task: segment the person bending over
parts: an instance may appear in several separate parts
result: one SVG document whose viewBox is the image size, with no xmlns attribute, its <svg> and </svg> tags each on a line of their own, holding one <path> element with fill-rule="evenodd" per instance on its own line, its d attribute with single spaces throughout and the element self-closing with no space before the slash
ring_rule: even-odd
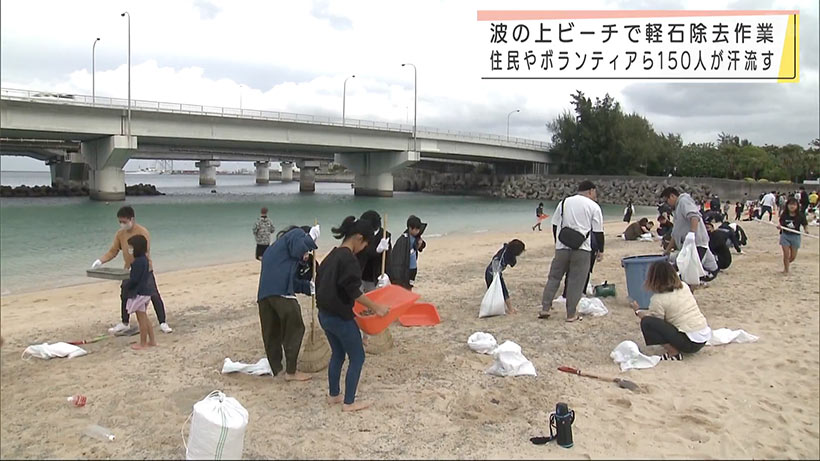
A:
<svg viewBox="0 0 820 461">
<path fill-rule="evenodd" d="M 514 267 L 517 262 L 517 257 L 521 255 L 525 250 L 525 244 L 517 238 L 507 243 L 505 243 L 501 249 L 496 252 L 491 261 L 485 270 L 485 281 L 489 289 L 492 282 L 494 269 L 493 266 L 497 266 L 498 272 L 508 315 L 518 311 L 513 308 L 509 299 L 510 297 L 502 273 L 506 267 Z"/>
<path fill-rule="evenodd" d="M 344 403 L 342 411 L 355 411 L 370 407 L 370 402 L 355 400 L 357 388 L 365 358 L 361 332 L 354 318 L 353 306 L 356 300 L 377 315 L 384 316 L 389 312 L 389 307 L 373 302 L 361 292 L 361 270 L 356 255 L 366 248 L 374 231 L 371 223 L 365 220 L 356 220 L 354 216 L 348 216 L 339 227 L 332 229 L 335 238 L 342 240 L 342 244 L 334 249 L 326 256 L 317 270 L 316 295 L 319 322 L 325 333 L 330 344 L 331 352 L 328 369 L 328 378 L 329 390 L 328 403 L 333 404 Z M 342 398 L 340 386 L 341 371 L 346 355 L 348 360 L 348 367 L 345 379 L 345 392 Z"/>
</svg>

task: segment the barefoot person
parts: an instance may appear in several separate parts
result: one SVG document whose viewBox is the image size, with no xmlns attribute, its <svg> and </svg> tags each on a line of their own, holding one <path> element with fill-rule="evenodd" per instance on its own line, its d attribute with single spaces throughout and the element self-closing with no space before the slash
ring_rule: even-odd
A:
<svg viewBox="0 0 820 461">
<path fill-rule="evenodd" d="M 780 229 L 780 244 L 783 254 L 784 274 L 789 274 L 790 265 L 796 258 L 799 249 L 801 245 L 801 235 L 795 232 L 800 232 L 801 226 L 808 234 L 808 223 L 805 215 L 800 208 L 800 204 L 796 198 L 793 197 L 788 199 L 779 219 L 778 229 Z"/>
<path fill-rule="evenodd" d="M 653 293 L 647 310 L 640 309 L 637 303 L 633 301 L 632 306 L 640 320 L 641 329 L 647 346 L 662 345 L 666 351 L 662 356 L 662 360 L 682 360 L 682 353 L 694 353 L 700 350 L 712 336 L 712 331 L 700 310 L 688 286 L 681 281 L 672 265 L 663 261 L 652 263 L 648 270 L 645 285 L 646 289 Z"/>
<path fill-rule="evenodd" d="M 283 350 L 285 359 L 285 381 L 307 381 L 311 376 L 297 371 L 297 361 L 305 330 L 300 307 L 295 295 L 297 293 L 312 295 L 310 281 L 300 277 L 300 262 L 308 259 L 309 252 L 317 248 L 315 241 L 319 235 L 319 226 L 311 227 L 295 227 L 290 229 L 265 251 L 262 260 L 257 299 L 264 346 L 269 363 L 274 376 L 281 374 Z"/>
<path fill-rule="evenodd" d="M 148 262 L 149 274 L 148 284 L 151 291 L 151 301 L 154 307 L 161 332 L 169 333 L 173 331 L 166 321 L 166 316 L 164 304 L 157 287 L 150 255 L 150 235 L 146 228 L 136 223 L 134 209 L 128 205 L 118 209 L 117 216 L 121 228 L 115 235 L 112 245 L 108 252 L 95 261 L 91 267 L 95 269 L 112 260 L 122 251 L 125 269 L 129 269 L 135 257 L 128 252 L 128 240 L 135 235 L 142 235 L 147 241 L 146 257 Z M 127 311 L 126 306 L 127 299 L 125 289 L 126 281 L 121 284 L 121 323 L 109 329 L 109 333 L 116 334 L 121 334 L 126 332 L 130 329 L 129 324 L 130 316 Z"/>
<path fill-rule="evenodd" d="M 126 293 L 126 310 L 128 314 L 136 314 L 139 326 L 140 342 L 131 346 L 135 350 L 140 350 L 157 345 L 155 340 L 153 328 L 146 312 L 148 304 L 151 298 L 149 263 L 147 257 L 147 239 L 141 235 L 134 235 L 128 239 L 129 250 L 134 259 L 131 264 L 129 278 L 124 289 Z"/>
<path fill-rule="evenodd" d="M 575 310 L 585 288 L 584 283 L 588 279 L 592 249 L 590 237 L 594 232 L 598 248 L 597 261 L 601 261 L 604 250 L 604 235 L 602 211 L 598 204 L 596 186 L 586 179 L 579 184 L 578 193 L 561 201 L 553 214 L 552 222 L 555 241 L 555 255 L 551 263 L 547 282 L 543 293 L 539 318 L 546 319 L 551 315 L 550 311 L 562 278 L 568 273 L 566 303 L 567 323 L 581 319 Z"/>
<path fill-rule="evenodd" d="M 328 377 L 329 391 L 328 402 L 332 404 L 343 403 L 343 411 L 355 411 L 369 407 L 369 402 L 355 400 L 357 388 L 365 357 L 360 329 L 354 319 L 353 307 L 356 300 L 377 315 L 383 316 L 387 314 L 388 308 L 369 299 L 361 291 L 361 269 L 355 255 L 366 248 L 374 231 L 372 226 L 367 220 L 357 220 L 352 216 L 348 216 L 338 228 L 331 229 L 335 238 L 342 240 L 342 244 L 331 251 L 324 259 L 318 269 L 317 276 L 316 296 L 319 322 L 327 337 L 331 348 L 331 355 L 328 368 Z M 346 355 L 348 359 L 348 365 L 345 381 L 345 392 L 342 398 L 340 386 L 341 371 Z"/>
<path fill-rule="evenodd" d="M 499 273 L 499 277 L 506 306 L 506 314 L 517 313 L 516 309 L 512 307 L 508 290 L 505 283 L 502 272 L 507 267 L 514 267 L 517 262 L 517 257 L 521 255 L 525 250 L 525 244 L 517 238 L 507 243 L 506 242 L 503 246 L 493 257 L 490 264 L 485 268 L 485 281 L 489 289 L 493 278 L 493 266 L 497 265 Z"/>
</svg>

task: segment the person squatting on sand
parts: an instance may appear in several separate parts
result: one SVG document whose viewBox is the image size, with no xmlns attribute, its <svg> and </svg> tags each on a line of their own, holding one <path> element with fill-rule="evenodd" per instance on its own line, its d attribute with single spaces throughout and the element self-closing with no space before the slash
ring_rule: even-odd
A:
<svg viewBox="0 0 820 461">
<path fill-rule="evenodd" d="M 126 294 L 126 310 L 128 314 L 136 314 L 139 326 L 140 342 L 131 346 L 135 350 L 140 350 L 157 345 L 151 323 L 146 314 L 148 304 L 151 300 L 151 294 L 149 264 L 146 256 L 148 241 L 143 235 L 134 235 L 128 239 L 129 252 L 134 256 L 131 265 L 129 278 L 125 284 L 124 290 Z"/>
<path fill-rule="evenodd" d="M 572 322 L 580 319 L 575 310 L 585 288 L 584 283 L 588 279 L 592 249 L 590 235 L 594 233 L 598 244 L 598 262 L 602 259 L 604 251 L 603 217 L 601 209 L 597 202 L 597 190 L 592 182 L 585 180 L 580 183 L 576 195 L 566 198 L 559 203 L 552 218 L 553 234 L 555 241 L 555 255 L 551 263 L 547 281 L 543 293 L 539 318 L 545 319 L 549 317 L 553 302 L 562 278 L 568 273 L 566 302 L 567 322 Z"/>
<path fill-rule="evenodd" d="M 305 330 L 300 307 L 295 294 L 313 295 L 310 279 L 300 277 L 301 262 L 309 259 L 311 251 L 317 249 L 317 241 L 321 230 L 317 225 L 312 228 L 306 226 L 290 228 L 280 235 L 274 243 L 263 253 L 257 300 L 264 347 L 272 371 L 275 377 L 282 371 L 282 358 L 284 350 L 285 364 L 285 381 L 304 381 L 312 377 L 296 370 L 297 362 Z"/>
<path fill-rule="evenodd" d="M 517 257 L 521 255 L 525 250 L 525 244 L 517 238 L 507 243 L 505 243 L 501 249 L 497 251 L 488 265 L 485 270 L 485 281 L 488 289 L 490 287 L 493 277 L 493 265 L 498 265 L 499 276 L 506 307 L 506 313 L 509 314 L 517 313 L 516 309 L 512 307 L 508 290 L 503 277 L 503 270 L 507 267 L 514 267 L 517 262 Z"/>
<path fill-rule="evenodd" d="M 784 229 L 788 229 L 799 232 L 802 226 L 806 234 L 808 231 L 808 223 L 805 214 L 801 211 L 799 201 L 794 197 L 788 199 L 779 219 L 779 225 L 777 226 L 780 231 L 780 245 L 782 250 L 784 267 L 783 274 L 789 274 L 790 264 L 795 261 L 799 249 L 801 245 L 801 235 Z"/>
<path fill-rule="evenodd" d="M 629 241 L 638 240 L 642 235 L 647 233 L 651 233 L 652 228 L 654 227 L 654 223 L 646 218 L 641 218 L 639 221 L 629 224 L 622 235 L 623 239 Z"/>
<path fill-rule="evenodd" d="M 662 345 L 666 351 L 662 356 L 662 360 L 682 360 L 682 353 L 696 353 L 711 339 L 712 331 L 700 310 L 690 288 L 681 281 L 672 265 L 663 261 L 657 261 L 649 267 L 645 284 L 646 289 L 653 293 L 647 310 L 640 309 L 637 302 L 633 301 L 632 306 L 640 320 L 641 329 L 647 346 Z"/>
<path fill-rule="evenodd" d="M 164 304 L 159 292 L 153 270 L 153 266 L 150 256 L 150 235 L 146 228 L 136 223 L 134 209 L 128 205 L 118 209 L 117 216 L 120 228 L 115 235 L 111 248 L 92 264 L 91 268 L 95 269 L 115 258 L 119 252 L 123 251 L 124 268 L 129 269 L 134 259 L 133 255 L 128 252 L 128 239 L 135 235 L 142 235 L 147 241 L 146 257 L 148 262 L 149 277 L 148 284 L 151 294 L 151 301 L 154 307 L 161 332 L 169 333 L 173 331 L 166 321 L 166 314 Z M 130 316 L 126 309 L 127 298 L 125 289 L 126 281 L 121 283 L 121 323 L 109 329 L 109 333 L 114 334 L 126 332 L 129 328 Z"/>
<path fill-rule="evenodd" d="M 356 300 L 377 315 L 385 316 L 390 308 L 369 300 L 361 291 L 361 269 L 355 256 L 367 247 L 374 230 L 371 224 L 367 221 L 348 216 L 338 228 L 331 229 L 335 238 L 342 240 L 342 244 L 331 251 L 323 260 L 317 271 L 316 297 L 319 323 L 325 332 L 331 348 L 331 355 L 328 368 L 329 404 L 344 403 L 342 411 L 355 411 L 369 407 L 369 402 L 355 400 L 357 387 L 365 358 L 365 354 L 360 330 L 354 319 L 353 307 Z M 345 381 L 345 395 L 341 396 L 340 383 L 341 371 L 346 355 L 349 361 Z"/>
</svg>

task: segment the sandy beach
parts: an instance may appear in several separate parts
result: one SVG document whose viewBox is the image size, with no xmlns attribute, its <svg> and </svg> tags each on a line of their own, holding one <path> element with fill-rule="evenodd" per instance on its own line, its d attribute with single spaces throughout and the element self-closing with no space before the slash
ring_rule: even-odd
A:
<svg viewBox="0 0 820 461">
<path fill-rule="evenodd" d="M 548 320 L 537 320 L 537 310 L 554 248 L 551 232 L 488 233 L 430 239 L 419 263 L 418 293 L 438 307 L 443 323 L 434 327 L 412 328 L 390 327 L 396 346 L 382 355 L 368 355 L 359 389 L 359 396 L 376 402 L 372 409 L 349 415 L 325 403 L 327 384 L 324 370 L 307 383 L 286 383 L 280 378 L 220 374 L 223 358 L 253 363 L 264 356 L 256 303 L 259 264 L 255 261 L 171 273 L 156 269 L 173 334 L 157 333 L 160 348 L 138 353 L 127 347 L 139 337 L 107 339 L 84 347 L 90 354 L 76 359 L 21 360 L 20 355 L 27 344 L 88 339 L 104 333 L 119 319 L 119 288 L 114 281 L 1 297 L 0 330 L 6 341 L 0 354 L 0 458 L 184 458 L 181 430 L 195 402 L 217 388 L 238 399 L 251 414 L 244 445 L 244 458 L 790 458 L 817 459 L 820 455 L 820 265 L 817 240 L 805 238 L 792 274 L 784 278 L 776 228 L 759 223 L 741 223 L 751 239 L 743 254 L 708 287 L 694 292 L 712 328 L 743 329 L 760 337 L 758 343 L 709 347 L 681 362 L 663 362 L 653 369 L 621 372 L 608 355 L 619 342 L 632 339 L 646 352 L 638 323 L 628 303 L 621 257 L 659 253 L 658 243 L 625 242 L 615 237 L 626 226 L 612 221 L 606 225 L 606 255 L 593 274 L 592 283 L 615 282 L 619 296 L 604 300 L 611 314 L 567 325 L 559 313 Z M 518 315 L 478 320 L 479 303 L 485 291 L 483 270 L 500 244 L 513 238 L 522 238 L 528 248 L 517 266 L 504 272 Z M 465 344 L 469 335 L 477 331 L 491 332 L 497 339 L 517 341 L 538 372 L 538 377 L 499 378 L 484 374 L 493 358 L 471 352 Z M 573 449 L 533 445 L 528 438 L 548 433 L 548 417 L 557 402 L 567 402 L 576 413 Z M 561 364 L 607 376 L 626 377 L 646 390 L 635 394 L 611 384 L 557 372 Z M 86 425 L 96 423 L 112 429 L 118 439 L 108 444 L 81 436 Z M 88 396 L 88 404 L 80 409 L 66 404 L 66 396 L 78 393 Z M 300 297 L 305 323 L 310 324 L 310 298 Z"/>
</svg>

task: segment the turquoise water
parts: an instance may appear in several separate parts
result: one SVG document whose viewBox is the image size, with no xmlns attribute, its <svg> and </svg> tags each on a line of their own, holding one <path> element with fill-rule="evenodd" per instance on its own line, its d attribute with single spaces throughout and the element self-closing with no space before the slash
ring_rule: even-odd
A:
<svg viewBox="0 0 820 461">
<path fill-rule="evenodd" d="M 162 272 L 215 264 L 253 260 L 255 244 L 251 230 L 262 206 L 266 206 L 277 230 L 289 225 L 312 225 L 315 217 L 323 225 L 319 248 L 326 249 L 335 244 L 329 230 L 348 215 L 359 215 L 370 208 L 388 214 L 388 230 L 396 235 L 404 230 L 407 217 L 414 213 L 430 224 L 425 236 L 430 239 L 446 235 L 529 228 L 533 225 L 536 202 L 463 196 L 442 196 L 418 193 L 396 193 L 393 198 L 371 198 L 355 197 L 349 184 L 318 183 L 315 194 L 298 194 L 298 183 L 255 185 L 253 176 L 217 176 L 217 187 L 199 187 L 197 175 L 140 175 L 126 174 L 126 184 L 148 183 L 156 185 L 167 196 L 151 197 L 128 197 L 126 203 L 135 207 L 138 222 L 149 229 L 155 270 Z M 0 200 L 0 292 L 6 294 L 95 281 L 85 276 L 85 271 L 93 261 L 107 251 L 118 228 L 116 213 L 123 202 L 101 203 L 82 197 L 68 198 L 12 198 Z M 2 172 L 0 177 L 3 186 L 49 184 L 49 173 Z M 615 205 L 603 205 L 606 219 L 620 219 L 623 207 Z M 107 264 L 111 267 L 122 267 L 119 258 Z M 553 210 L 556 203 L 545 203 L 545 210 Z"/>
</svg>

